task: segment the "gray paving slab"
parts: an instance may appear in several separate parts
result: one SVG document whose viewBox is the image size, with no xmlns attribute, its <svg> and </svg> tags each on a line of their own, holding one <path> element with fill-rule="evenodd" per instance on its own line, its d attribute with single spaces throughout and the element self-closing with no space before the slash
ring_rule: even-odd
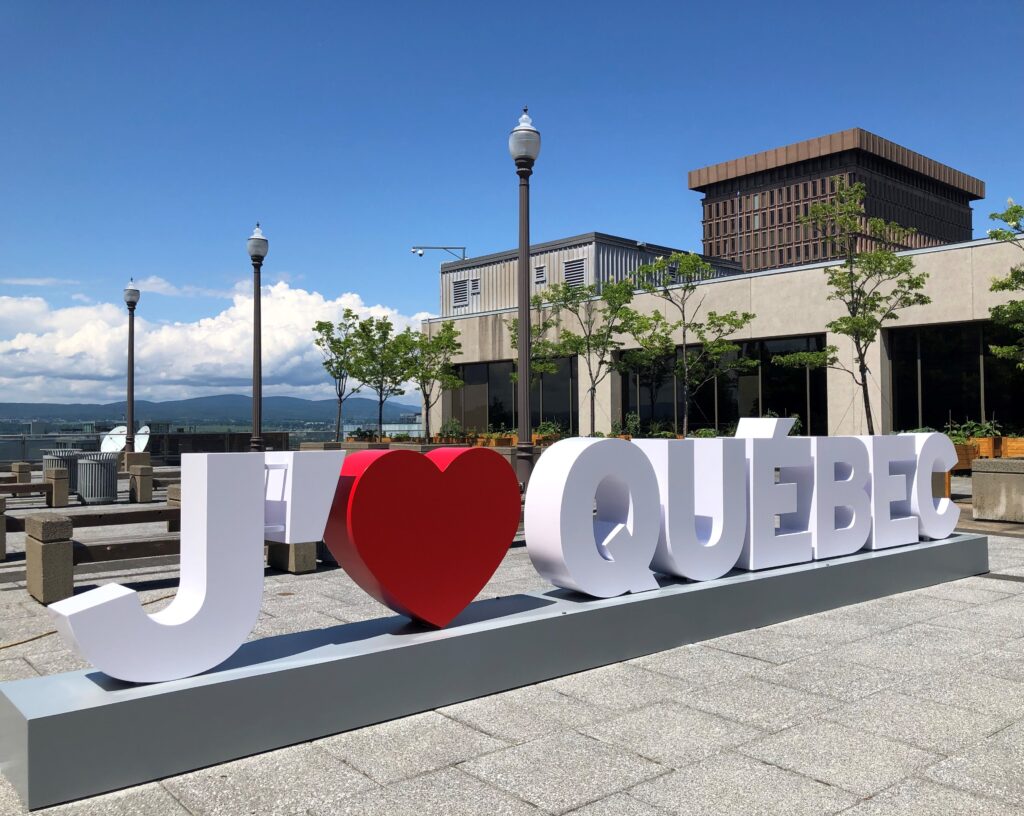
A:
<svg viewBox="0 0 1024 816">
<path fill-rule="evenodd" d="M 313 808 L 331 809 L 352 794 L 377 787 L 369 778 L 312 744 L 304 744 L 259 755 L 164 780 L 162 785 L 195 816 L 235 816 L 248 813 L 287 816 L 306 813 Z"/>
<path fill-rule="evenodd" d="M 619 793 L 570 812 L 567 816 L 669 816 L 671 811 L 642 802 L 626 793 Z"/>
<path fill-rule="evenodd" d="M 562 813 L 603 798 L 666 772 L 666 768 L 621 748 L 609 745 L 579 733 L 570 731 L 508 748 L 464 763 L 460 768 L 485 782 L 510 793 L 550 813 Z"/>
<path fill-rule="evenodd" d="M 769 663 L 777 664 L 786 663 L 824 650 L 827 646 L 820 641 L 792 635 L 780 630 L 773 626 L 750 630 L 706 641 L 705 646 L 757 659 Z"/>
<path fill-rule="evenodd" d="M 506 747 L 508 743 L 487 735 L 460 722 L 435 712 L 425 713 L 400 719 L 326 738 L 318 742 L 319 747 L 347 763 L 378 783 L 383 784 L 457 764 L 468 759 Z"/>
<path fill-rule="evenodd" d="M 179 802 L 160 784 L 152 783 L 98 797 L 48 809 L 46 812 L 55 816 L 190 816 L 190 811 Z"/>
<path fill-rule="evenodd" d="M 1020 719 L 1024 712 L 1024 683 L 978 672 L 961 671 L 935 675 L 907 685 L 903 690 L 914 697 L 964 708 L 1002 718 L 1007 723 Z"/>
<path fill-rule="evenodd" d="M 33 666 L 29 661 L 23 658 L 13 658 L 0 660 L 0 681 L 16 680 L 39 675 Z"/>
<path fill-rule="evenodd" d="M 550 682 L 550 688 L 569 696 L 595 706 L 620 711 L 643 707 L 653 703 L 683 700 L 697 686 L 682 679 L 647 670 L 635 664 L 621 663 L 571 675 Z"/>
<path fill-rule="evenodd" d="M 829 653 L 819 653 L 769 669 L 760 676 L 768 682 L 848 702 L 873 694 L 884 689 L 899 688 L 904 682 L 904 675 L 875 666 L 865 666 L 840 660 Z"/>
<path fill-rule="evenodd" d="M 939 761 L 942 757 L 883 736 L 863 732 L 835 723 L 820 721 L 805 723 L 739 747 L 741 753 L 844 789 L 863 797 L 870 796 Z"/>
<path fill-rule="evenodd" d="M 458 769 L 450 768 L 399 782 L 345 799 L 326 809 L 314 807 L 308 811 L 311 816 L 538 816 L 545 812 L 508 793 L 495 788 Z"/>
<path fill-rule="evenodd" d="M 819 816 L 837 813 L 858 802 L 855 795 L 822 782 L 748 757 L 729 753 L 715 756 L 632 788 L 629 795 L 646 803 L 661 807 L 674 814 L 689 816 Z"/>
<path fill-rule="evenodd" d="M 581 727 L 580 731 L 603 742 L 624 748 L 662 765 L 679 768 L 726 749 L 763 736 L 763 731 L 709 713 L 673 703 L 665 703 L 629 712 L 613 718 Z"/>
<path fill-rule="evenodd" d="M 933 674 L 945 671 L 953 663 L 967 659 L 987 649 L 994 648 L 1005 641 L 1005 636 L 973 631 L 969 637 L 959 630 L 917 623 L 848 644 L 834 650 L 830 653 L 840 660 L 871 666 L 876 666 L 898 673 Z"/>
<path fill-rule="evenodd" d="M 855 729 L 893 738 L 933 753 L 950 754 L 971 745 L 1000 730 L 1005 724 L 1004 718 L 891 691 L 885 691 L 822 713 L 822 719 L 834 721 Z"/>
<path fill-rule="evenodd" d="M 954 788 L 1017 805 L 1024 805 L 1024 775 L 1020 772 L 1024 764 L 1024 723 L 1018 722 L 957 755 L 930 767 L 923 773 L 927 778 Z"/>
<path fill-rule="evenodd" d="M 441 713 L 485 733 L 510 743 L 521 743 L 552 733 L 583 726 L 597 720 L 610 718 L 614 712 L 560 693 L 550 684 L 539 684 L 442 708 Z"/>
<path fill-rule="evenodd" d="M 696 691 L 686 700 L 689 706 L 720 715 L 765 731 L 779 731 L 805 718 L 812 717 L 838 705 L 837 700 L 805 691 L 771 683 L 757 678 L 745 677 L 732 682 L 727 682 Z"/>
<path fill-rule="evenodd" d="M 942 785 L 928 780 L 912 778 L 904 781 L 843 812 L 843 816 L 980 816 L 1019 816 L 1021 810 L 1003 803 Z"/>
<path fill-rule="evenodd" d="M 643 668 L 687 681 L 694 686 L 705 686 L 728 681 L 734 681 L 744 677 L 757 675 L 773 664 L 701 645 L 690 645 L 638 658 L 630 663 Z"/>
</svg>

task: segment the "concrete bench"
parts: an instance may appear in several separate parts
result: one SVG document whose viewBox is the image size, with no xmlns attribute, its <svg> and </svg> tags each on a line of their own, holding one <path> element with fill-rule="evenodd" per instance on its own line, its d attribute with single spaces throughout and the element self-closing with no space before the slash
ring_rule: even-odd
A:
<svg viewBox="0 0 1024 816">
<path fill-rule="evenodd" d="M 16 496 L 41 494 L 45 497 L 46 505 L 52 507 L 65 507 L 68 503 L 68 471 L 64 468 L 54 468 L 45 471 L 42 482 L 21 481 L 14 483 L 0 484 L 0 496 Z"/>
<path fill-rule="evenodd" d="M 74 592 L 74 565 L 92 564 L 143 558 L 180 555 L 180 536 L 173 534 L 138 537 L 122 537 L 95 542 L 76 541 L 71 538 L 73 529 L 70 517 L 53 514 L 40 514 L 26 519 L 25 560 L 25 575 L 28 593 L 36 600 L 47 605 L 72 596 Z"/>
<path fill-rule="evenodd" d="M 75 528 L 128 524 L 134 524 L 177 521 L 180 517 L 180 508 L 165 504 L 142 506 L 107 505 L 66 508 L 61 514 L 71 519 Z M 26 531 L 26 516 L 18 516 L 7 513 L 5 517 L 5 531 L 16 532 Z"/>
<path fill-rule="evenodd" d="M 993 521 L 1016 522 L 1024 522 L 1024 459 L 1007 459 L 975 459 L 972 464 L 972 510 L 973 518 Z"/>
</svg>

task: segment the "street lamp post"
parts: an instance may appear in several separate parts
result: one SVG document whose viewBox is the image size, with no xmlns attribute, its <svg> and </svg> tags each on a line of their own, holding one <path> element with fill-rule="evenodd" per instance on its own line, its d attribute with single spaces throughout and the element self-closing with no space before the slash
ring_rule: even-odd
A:
<svg viewBox="0 0 1024 816">
<path fill-rule="evenodd" d="M 126 429 L 125 452 L 134 452 L 135 431 L 134 414 L 134 322 L 135 310 L 140 298 L 140 291 L 131 279 L 124 289 L 124 299 L 128 312 L 128 346 L 127 379 Z"/>
<path fill-rule="evenodd" d="M 261 329 L 261 268 L 268 251 L 268 242 L 258 223 L 247 242 L 247 250 L 251 260 L 253 269 L 253 285 L 254 299 L 253 326 L 254 336 L 253 341 L 252 432 L 250 442 L 250 451 L 259 452 L 264 450 L 261 415 L 262 401 Z"/>
<path fill-rule="evenodd" d="M 530 290 L 529 182 L 533 166 L 540 152 L 540 135 L 524 107 L 518 124 L 509 135 L 509 150 L 516 166 L 516 172 L 519 177 L 519 247 L 517 283 L 518 301 L 518 335 L 517 396 L 518 430 L 516 465 L 517 475 L 524 491 L 528 482 L 532 468 L 534 454 L 531 433 L 530 385 L 531 371 Z"/>
</svg>

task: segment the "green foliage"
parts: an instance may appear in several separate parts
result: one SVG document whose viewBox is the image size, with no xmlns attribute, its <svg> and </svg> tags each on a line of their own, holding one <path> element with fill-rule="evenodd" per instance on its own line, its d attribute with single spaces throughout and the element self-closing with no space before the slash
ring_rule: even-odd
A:
<svg viewBox="0 0 1024 816">
<path fill-rule="evenodd" d="M 721 375 L 749 370 L 757 366 L 757 361 L 739 357 L 740 346 L 729 339 L 748 325 L 755 316 L 748 312 L 731 311 L 721 314 L 710 310 L 700 318 L 703 297 L 696 297 L 699 282 L 713 277 L 713 268 L 699 256 L 682 252 L 659 258 L 637 269 L 637 284 L 645 291 L 661 298 L 673 307 L 679 316 L 679 320 L 666 324 L 682 334 L 683 349 L 675 363 L 675 375 L 683 389 L 682 411 L 684 436 L 688 433 L 690 401 L 702 387 Z"/>
<path fill-rule="evenodd" d="M 946 433 L 955 443 L 962 444 L 974 438 L 998 437 L 1003 435 L 1000 423 L 995 420 L 990 420 L 982 422 L 967 419 L 959 423 L 951 421 L 946 425 Z"/>
<path fill-rule="evenodd" d="M 460 332 L 454 328 L 454 321 L 444 321 L 433 335 L 422 332 L 411 333 L 412 341 L 410 351 L 410 367 L 408 379 L 415 383 L 423 396 L 425 429 L 426 437 L 431 437 L 430 416 L 431 409 L 441 397 L 444 390 L 450 390 L 462 387 L 463 382 L 456 373 L 452 365 L 452 359 L 461 352 Z"/>
<path fill-rule="evenodd" d="M 714 428 L 704 427 L 706 428 L 700 428 L 694 431 L 691 435 L 694 438 L 717 438 L 718 434 Z"/>
<path fill-rule="evenodd" d="M 632 280 L 605 283 L 600 290 L 595 286 L 576 287 L 563 283 L 556 283 L 532 299 L 535 306 L 548 305 L 557 334 L 552 347 L 555 356 L 579 356 L 582 360 L 580 368 L 586 376 L 586 387 L 590 404 L 590 434 L 595 433 L 596 415 L 596 388 L 614 368 L 615 354 L 623 345 L 619 337 L 635 314 L 629 305 L 633 301 L 634 292 Z M 570 318 L 571 326 L 563 324 L 563 318 Z"/>
<path fill-rule="evenodd" d="M 649 315 L 634 313 L 628 316 L 624 324 L 625 331 L 630 335 L 636 346 L 622 351 L 613 367 L 622 373 L 637 375 L 640 385 L 647 389 L 652 412 L 658 392 L 665 383 L 671 379 L 676 363 L 675 344 L 672 336 L 679 324 L 669 323 L 659 311 Z"/>
<path fill-rule="evenodd" d="M 642 432 L 642 428 L 640 415 L 636 412 L 630 412 L 625 416 L 624 433 L 632 437 L 640 437 Z"/>
<path fill-rule="evenodd" d="M 1017 299 L 990 308 L 990 315 L 995 323 L 1009 330 L 1018 338 L 1010 345 L 991 345 L 990 350 L 997 357 L 1015 362 L 1018 369 L 1024 370 L 1024 299 Z M 1007 209 L 990 215 L 991 219 L 1001 222 L 1005 226 L 990 230 L 988 234 L 992 238 L 1010 243 L 1024 251 L 1024 205 L 1016 204 L 1013 199 L 1009 199 Z M 990 291 L 1024 292 L 1024 262 L 1011 268 L 1005 277 L 993 279 Z"/>
<path fill-rule="evenodd" d="M 409 329 L 397 334 L 389 318 L 371 316 L 357 322 L 351 334 L 351 349 L 349 367 L 350 374 L 378 396 L 378 435 L 382 434 L 383 416 L 383 405 L 390 397 L 405 394 L 403 384 L 408 381 L 412 373 L 414 352 L 417 339 Z M 351 310 L 346 310 L 345 315 L 355 317 Z"/>
<path fill-rule="evenodd" d="M 337 401 L 335 440 L 341 440 L 343 402 L 361 389 L 361 384 L 351 385 L 350 378 L 351 336 L 359 318 L 351 311 L 346 309 L 341 320 L 336 325 L 328 321 L 317 321 L 313 328 L 315 336 L 314 342 L 323 357 L 322 365 L 334 383 Z"/>
<path fill-rule="evenodd" d="M 882 326 L 898 319 L 898 312 L 911 306 L 927 304 L 931 299 L 923 293 L 928 274 L 914 272 L 913 258 L 896 254 L 914 230 L 877 218 L 866 218 L 863 202 L 867 190 L 863 183 L 848 185 L 843 177 L 835 176 L 835 195 L 827 201 L 812 204 L 807 215 L 800 218 L 801 223 L 813 226 L 816 234 L 826 236 L 845 259 L 841 265 L 827 268 L 825 272 L 829 293 L 826 299 L 840 303 L 844 313 L 825 325 L 829 332 L 847 337 L 852 341 L 855 357 L 854 368 L 847 368 L 839 360 L 837 347 L 829 346 L 819 352 L 801 352 L 773 357 L 773 363 L 793 367 L 831 367 L 848 372 L 861 390 L 868 432 L 874 435 L 874 423 L 870 405 L 868 385 L 870 369 L 867 363 L 868 350 L 876 341 Z"/>
<path fill-rule="evenodd" d="M 553 318 L 544 316 L 538 304 L 534 302 L 537 307 L 536 316 L 531 318 L 530 327 L 530 374 L 531 386 L 537 384 L 543 374 L 554 374 L 557 370 L 556 359 L 560 353 L 557 342 L 549 338 L 548 333 L 557 324 Z M 513 359 L 513 371 L 510 378 L 513 383 L 518 383 L 518 317 L 504 321 L 510 333 L 511 347 L 517 352 Z"/>
<path fill-rule="evenodd" d="M 624 435 L 623 426 L 621 422 L 617 420 L 611 421 L 610 436 L 615 437 Z M 597 435 L 596 433 L 592 435 Z"/>
<path fill-rule="evenodd" d="M 453 417 L 443 422 L 438 430 L 438 436 L 442 438 L 462 438 L 464 435 L 464 431 L 460 421 Z"/>
<path fill-rule="evenodd" d="M 535 430 L 536 434 L 541 437 L 559 437 L 563 434 L 563 429 L 558 423 L 548 420 L 544 420 L 539 423 Z"/>
</svg>

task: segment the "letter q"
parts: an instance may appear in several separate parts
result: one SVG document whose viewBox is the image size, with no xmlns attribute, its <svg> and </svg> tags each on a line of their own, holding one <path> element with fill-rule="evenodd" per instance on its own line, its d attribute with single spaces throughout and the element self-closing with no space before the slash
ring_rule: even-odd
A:
<svg viewBox="0 0 1024 816">
<path fill-rule="evenodd" d="M 540 458 L 532 474 L 525 502 L 525 528 L 528 553 L 537 571 L 554 585 L 602 598 L 656 589 L 658 585 L 650 568 L 658 544 L 661 520 L 658 481 L 645 453 L 626 440 L 575 438 L 554 443 Z"/>
</svg>

